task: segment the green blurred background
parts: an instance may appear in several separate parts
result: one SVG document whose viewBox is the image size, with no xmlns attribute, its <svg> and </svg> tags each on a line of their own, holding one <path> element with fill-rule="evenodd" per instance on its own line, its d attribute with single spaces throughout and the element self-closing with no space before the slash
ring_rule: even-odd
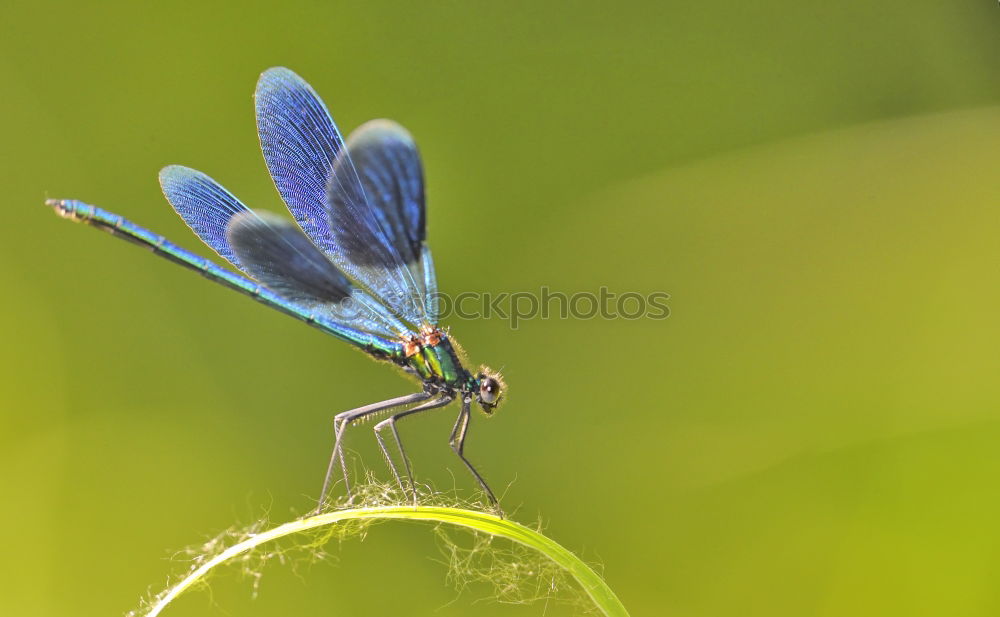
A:
<svg viewBox="0 0 1000 617">
<path fill-rule="evenodd" d="M 545 520 L 548 534 L 602 567 L 633 616 L 990 615 L 1000 614 L 1000 331 L 997 326 L 1000 205 L 1000 11 L 995 2 L 870 1 L 822 2 L 330 3 L 289 0 L 277 3 L 4 3 L 0 9 L 0 169 L 8 216 L 0 248 L 0 469 L 4 506 L 0 511 L 0 614 L 24 616 L 121 614 L 186 566 L 174 551 L 265 513 L 281 521 L 307 510 L 320 484 L 334 412 L 413 389 L 409 382 L 337 341 L 105 235 L 57 219 L 41 205 L 45 197 L 72 197 L 98 204 L 207 254 L 159 194 L 156 171 L 177 162 L 207 171 L 253 207 L 281 209 L 257 146 L 251 96 L 257 75 L 270 65 L 290 66 L 317 87 L 345 132 L 375 116 L 406 124 L 421 145 L 428 178 L 431 238 L 443 291 L 595 290 L 670 292 L 672 316 L 664 321 L 530 321 L 514 332 L 500 319 L 448 323 L 474 361 L 505 367 L 510 400 L 494 419 L 474 418 L 468 450 L 520 521 Z M 174 605 L 172 615 L 564 615 L 573 611 L 562 605 L 505 606 L 482 600 L 490 590 L 475 586 L 456 598 L 429 529 L 389 524 L 337 550 L 339 564 L 267 566 L 256 600 L 250 582 L 232 573 Z M 451 412 L 404 426 L 420 477 L 464 491 L 474 488 L 446 449 Z M 350 444 L 381 468 L 362 428 Z"/>
</svg>

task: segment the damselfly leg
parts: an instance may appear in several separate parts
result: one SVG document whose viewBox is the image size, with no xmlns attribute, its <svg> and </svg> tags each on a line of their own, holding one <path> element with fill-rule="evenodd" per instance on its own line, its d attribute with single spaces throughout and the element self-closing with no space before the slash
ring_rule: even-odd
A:
<svg viewBox="0 0 1000 617">
<path fill-rule="evenodd" d="M 321 511 L 326 501 L 326 497 L 333 471 L 338 459 L 344 476 L 345 486 L 348 497 L 351 496 L 350 486 L 347 469 L 343 454 L 342 437 L 348 425 L 370 415 L 386 411 L 393 408 L 413 403 L 424 401 L 433 395 L 423 391 L 371 404 L 336 414 L 334 422 L 335 441 L 319 498 L 317 512 Z"/>
<path fill-rule="evenodd" d="M 453 450 L 476 479 L 486 494 L 492 506 L 499 511 L 499 506 L 498 501 L 484 479 L 470 462 L 464 455 L 464 444 L 468 431 L 470 415 L 471 398 L 463 399 L 461 410 L 452 431 L 449 439 L 449 443 Z"/>
<path fill-rule="evenodd" d="M 410 415 L 439 408 L 447 405 L 453 401 L 453 397 L 446 395 L 439 399 L 427 402 L 414 408 L 397 413 L 378 423 L 374 428 L 376 438 L 389 466 L 399 485 L 401 490 L 405 491 L 401 478 L 381 435 L 381 431 L 387 426 L 390 427 L 398 449 L 403 460 L 414 503 L 416 505 L 417 497 L 411 464 L 406 454 L 396 426 L 397 420 Z"/>
</svg>

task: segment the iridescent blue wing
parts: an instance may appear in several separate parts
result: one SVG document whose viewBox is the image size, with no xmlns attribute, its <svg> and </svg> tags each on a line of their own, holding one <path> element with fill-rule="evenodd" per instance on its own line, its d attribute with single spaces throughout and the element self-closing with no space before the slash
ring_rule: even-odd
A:
<svg viewBox="0 0 1000 617">
<path fill-rule="evenodd" d="M 238 268 L 242 269 L 226 238 L 226 228 L 230 219 L 241 212 L 249 212 L 248 208 L 238 199 L 214 180 L 202 172 L 179 165 L 170 165 L 162 169 L 159 174 L 160 185 L 169 203 L 200 239 L 222 257 Z"/>
<path fill-rule="evenodd" d="M 290 300 L 338 303 L 351 296 L 352 285 L 347 279 L 309 240 L 293 222 L 287 221 L 272 213 L 260 210 L 243 212 L 233 217 L 227 226 L 226 238 L 247 274 L 273 291 Z"/>
<path fill-rule="evenodd" d="M 393 305 L 408 319 L 434 324 L 437 320 L 435 274 L 429 248 L 426 243 L 426 217 L 423 169 L 416 145 L 409 133 L 402 126 L 387 120 L 375 120 L 362 125 L 351 134 L 337 158 L 328 187 L 328 204 L 331 230 L 336 241 L 334 261 L 348 274 L 372 287 L 381 296 L 392 294 L 398 300 Z"/>
<path fill-rule="evenodd" d="M 347 277 L 324 255 L 315 247 L 296 225 L 269 213 L 252 211 L 222 186 L 207 175 L 189 168 L 173 165 L 163 169 L 160 174 L 160 182 L 167 199 L 178 213 L 199 237 L 221 256 L 264 286 L 287 300 L 344 325 L 392 339 L 407 331 L 406 327 L 353 285 Z"/>
<path fill-rule="evenodd" d="M 345 149 L 343 140 L 320 97 L 304 80 L 286 68 L 272 68 L 261 74 L 255 96 L 258 129 L 264 158 L 278 190 L 301 228 L 338 267 L 370 291 L 395 314 L 413 325 L 436 322 L 436 312 L 427 300 L 437 293 L 429 252 L 424 249 L 423 180 L 419 157 L 407 134 L 393 130 L 394 140 L 385 141 L 386 133 L 360 131 L 357 149 L 367 163 L 356 166 L 351 160 L 352 144 Z M 372 179 L 386 177 L 390 179 L 374 184 Z M 413 249 L 414 238 L 419 238 L 420 248 Z M 385 157 L 376 155 L 382 148 L 387 148 Z"/>
<path fill-rule="evenodd" d="M 271 213 L 257 210 L 239 213 L 231 219 L 227 227 L 226 236 L 229 244 L 248 274 L 267 288 L 287 299 L 322 314 L 328 319 L 351 326 L 363 331 L 397 339 L 409 330 L 366 294 L 352 285 L 345 275 L 307 238 L 296 224 Z"/>
<path fill-rule="evenodd" d="M 262 151 L 270 174 L 280 194 L 299 225 L 320 249 L 328 253 L 333 243 L 325 208 L 326 185 L 338 152 L 342 145 L 341 137 L 324 105 L 312 88 L 292 71 L 281 67 L 268 69 L 259 77 L 255 92 L 256 119 Z"/>
</svg>

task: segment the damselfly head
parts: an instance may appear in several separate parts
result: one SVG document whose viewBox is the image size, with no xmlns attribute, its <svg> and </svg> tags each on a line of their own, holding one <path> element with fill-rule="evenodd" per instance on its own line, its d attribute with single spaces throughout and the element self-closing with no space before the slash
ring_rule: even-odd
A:
<svg viewBox="0 0 1000 617">
<path fill-rule="evenodd" d="M 486 367 L 481 367 L 480 372 L 477 377 L 478 390 L 476 395 L 484 414 L 491 415 L 499 405 L 505 392 L 506 387 L 500 374 Z"/>
</svg>

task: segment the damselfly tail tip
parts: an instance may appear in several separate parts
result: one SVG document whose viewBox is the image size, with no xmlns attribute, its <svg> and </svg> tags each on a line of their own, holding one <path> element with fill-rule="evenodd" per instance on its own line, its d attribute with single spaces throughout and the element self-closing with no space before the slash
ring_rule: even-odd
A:
<svg viewBox="0 0 1000 617">
<path fill-rule="evenodd" d="M 69 204 L 69 200 L 53 199 L 49 199 L 44 202 L 49 207 L 53 208 L 58 215 L 65 218 L 75 218 L 73 211 Z"/>
</svg>

